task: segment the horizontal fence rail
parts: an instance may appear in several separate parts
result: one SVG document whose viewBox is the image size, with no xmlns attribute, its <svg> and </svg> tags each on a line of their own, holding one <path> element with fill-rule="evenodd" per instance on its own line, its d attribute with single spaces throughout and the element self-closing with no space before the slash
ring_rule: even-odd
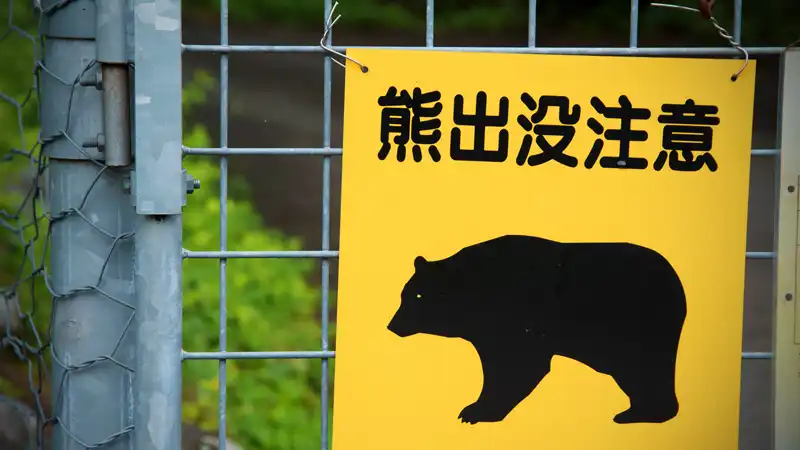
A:
<svg viewBox="0 0 800 450">
<path fill-rule="evenodd" d="M 183 250 L 184 258 L 191 259 L 246 259 L 261 258 L 265 259 L 284 258 L 313 258 L 317 259 L 332 258 L 336 258 L 340 255 L 338 251 L 326 250 L 286 251 L 195 251 Z"/>
<path fill-rule="evenodd" d="M 342 148 L 195 148 L 183 146 L 183 150 L 184 154 L 200 155 L 218 155 L 231 156 L 236 155 L 283 156 L 291 155 L 304 156 L 333 156 L 342 155 Z M 780 155 L 780 149 L 752 149 L 750 155 L 759 157 L 776 156 Z"/>
<path fill-rule="evenodd" d="M 335 351 L 271 351 L 231 352 L 192 352 L 182 351 L 182 359 L 187 360 L 231 360 L 236 359 L 240 360 L 249 359 L 322 359 L 335 357 Z"/>
<path fill-rule="evenodd" d="M 335 358 L 336 351 L 261 351 L 239 352 L 203 352 L 183 351 L 181 356 L 183 360 L 235 360 L 258 359 L 324 359 Z M 742 352 L 742 359 L 749 360 L 769 360 L 773 358 L 773 352 Z"/>
<path fill-rule="evenodd" d="M 318 259 L 335 258 L 339 257 L 339 251 L 329 250 L 282 251 L 197 251 L 183 250 L 183 256 L 187 259 L 241 259 L 264 258 L 314 258 Z M 776 252 L 756 251 L 749 251 L 744 254 L 747 259 L 755 259 L 762 260 L 775 258 Z"/>
<path fill-rule="evenodd" d="M 331 46 L 335 50 L 344 54 L 349 49 L 421 50 L 501 53 L 536 54 L 593 55 L 612 56 L 741 56 L 740 51 L 730 47 L 459 47 L 385 46 Z M 197 52 L 226 54 L 233 53 L 326 53 L 320 46 L 259 45 L 220 45 L 198 44 L 184 44 L 182 48 L 184 52 Z M 778 55 L 785 51 L 786 47 L 744 47 L 751 56 L 762 55 Z"/>
<path fill-rule="evenodd" d="M 271 352 L 267 351 L 237 352 L 196 352 L 182 351 L 182 359 L 187 360 L 232 360 L 236 359 L 240 360 L 249 359 L 322 359 L 335 358 L 335 351 L 275 351 Z M 742 352 L 742 359 L 753 360 L 767 360 L 772 359 L 774 353 L 770 352 Z"/>
</svg>

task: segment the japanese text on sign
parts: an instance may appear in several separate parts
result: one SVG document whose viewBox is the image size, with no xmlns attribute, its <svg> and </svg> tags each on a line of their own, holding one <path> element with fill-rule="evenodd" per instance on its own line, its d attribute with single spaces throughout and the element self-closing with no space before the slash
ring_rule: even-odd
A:
<svg viewBox="0 0 800 450">
<path fill-rule="evenodd" d="M 411 91 L 392 86 L 376 101 L 382 109 L 378 158 L 386 160 L 394 148 L 397 161 L 404 162 L 410 146 L 413 161 L 422 162 L 425 149 L 433 162 L 440 162 L 443 152 L 438 146 L 442 136 L 440 115 L 443 109 L 441 91 L 423 91 L 417 86 Z M 540 95 L 538 101 L 525 91 L 518 99 L 531 114 L 519 114 L 516 118 L 518 129 L 527 132 L 515 153 L 516 165 L 538 166 L 551 161 L 573 168 L 578 166 L 580 150 L 569 148 L 582 117 L 582 107 L 563 95 Z M 664 103 L 656 120 L 662 125 L 661 149 L 652 165 L 657 172 L 666 166 L 675 171 L 695 172 L 705 168 L 713 173 L 719 166 L 711 152 L 713 144 L 713 127 L 720 123 L 717 106 L 697 104 L 691 97 L 682 103 Z M 502 96 L 495 103 L 496 114 L 490 112 L 487 92 L 479 91 L 473 98 L 475 114 L 465 113 L 465 95 L 457 94 L 453 99 L 452 120 L 455 126 L 450 130 L 449 156 L 453 161 L 504 162 L 509 158 L 509 97 Z M 583 160 L 584 167 L 590 169 L 598 165 L 603 168 L 646 169 L 649 165 L 648 156 L 635 148 L 635 143 L 647 141 L 650 137 L 647 131 L 637 128 L 637 122 L 651 120 L 652 113 L 649 108 L 635 107 L 625 94 L 617 99 L 619 106 L 610 105 L 595 95 L 591 100 L 592 113 L 619 122 L 617 128 L 605 128 L 592 114 L 586 114 L 585 125 L 598 136 Z M 472 127 L 474 131 L 472 148 L 462 140 L 462 127 Z M 486 128 L 499 128 L 499 137 L 495 143 L 487 143 Z M 542 124 L 549 111 L 558 118 L 558 124 Z M 606 145 L 608 141 L 616 143 L 614 149 Z M 554 145 L 547 137 L 558 138 Z M 534 142 L 539 151 L 533 150 Z"/>
</svg>

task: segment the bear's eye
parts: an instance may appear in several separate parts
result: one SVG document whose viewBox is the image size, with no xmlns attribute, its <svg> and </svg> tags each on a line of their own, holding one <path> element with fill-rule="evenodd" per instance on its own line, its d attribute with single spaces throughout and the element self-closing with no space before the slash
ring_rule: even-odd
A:
<svg viewBox="0 0 800 450">
<path fill-rule="evenodd" d="M 416 294 L 416 298 L 420 299 L 422 298 L 422 294 L 421 293 L 417 293 L 419 294 Z"/>
</svg>

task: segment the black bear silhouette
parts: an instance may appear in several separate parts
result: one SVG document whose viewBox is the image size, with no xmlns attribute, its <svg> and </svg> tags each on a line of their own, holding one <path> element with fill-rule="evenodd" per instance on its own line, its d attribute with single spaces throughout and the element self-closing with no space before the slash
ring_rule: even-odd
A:
<svg viewBox="0 0 800 450">
<path fill-rule="evenodd" d="M 686 302 L 683 286 L 675 270 L 663 256 L 653 250 L 630 243 L 565 243 L 530 236 L 506 235 L 466 247 L 449 257 L 434 262 L 417 255 L 414 261 L 415 271 L 402 289 L 400 306 L 388 325 L 390 331 L 402 338 L 419 333 L 466 340 L 476 348 L 483 371 L 483 387 L 477 400 L 459 413 L 462 423 L 501 422 L 541 381 L 549 371 L 553 354 L 579 361 L 600 373 L 610 375 L 630 400 L 630 408 L 614 416 L 615 423 L 663 423 L 677 416 L 679 407 L 675 391 L 675 368 L 678 345 L 686 313 Z"/>
</svg>

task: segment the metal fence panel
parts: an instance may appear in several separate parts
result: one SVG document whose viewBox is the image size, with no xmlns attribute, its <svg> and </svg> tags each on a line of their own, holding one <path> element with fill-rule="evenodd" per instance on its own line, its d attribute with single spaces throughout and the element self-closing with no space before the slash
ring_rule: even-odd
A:
<svg viewBox="0 0 800 450">
<path fill-rule="evenodd" d="M 222 134 L 220 148 L 183 148 L 186 154 L 220 155 L 223 174 L 227 173 L 227 157 L 237 155 L 318 155 L 323 157 L 323 200 L 322 249 L 318 251 L 295 251 L 291 252 L 228 250 L 222 245 L 218 252 L 201 252 L 185 251 L 187 258 L 219 258 L 221 262 L 221 281 L 224 281 L 224 261 L 230 258 L 318 258 L 322 260 L 322 284 L 323 288 L 322 311 L 323 330 L 322 351 L 274 352 L 226 352 L 222 347 L 219 352 L 184 352 L 184 359 L 220 359 L 220 380 L 224 378 L 224 360 L 236 358 L 258 359 L 283 358 L 323 358 L 323 380 L 321 388 L 322 406 L 322 450 L 329 449 L 327 424 L 328 402 L 327 358 L 334 356 L 333 352 L 328 352 L 327 337 L 328 303 L 327 299 L 328 273 L 328 258 L 338 257 L 338 251 L 329 250 L 330 190 L 330 156 L 341 154 L 341 149 L 330 148 L 330 126 L 331 55 L 324 55 L 324 141 L 321 148 L 228 148 L 227 143 L 227 127 L 228 123 L 227 98 L 228 87 L 227 58 L 230 53 L 325 53 L 324 49 L 317 46 L 269 45 L 232 45 L 228 44 L 227 27 L 228 3 L 222 0 L 222 37 L 219 45 L 184 44 L 184 51 L 219 53 L 222 62 L 221 89 L 221 112 Z M 545 48 L 536 46 L 537 1 L 529 0 L 528 47 L 433 47 L 434 35 L 433 0 L 426 0 L 426 48 L 444 51 L 464 51 L 560 54 L 617 55 L 726 56 L 739 56 L 740 52 L 733 47 L 687 48 L 642 48 L 638 46 L 639 22 L 639 0 L 631 0 L 629 43 L 628 48 Z M 742 1 L 735 0 L 734 41 L 739 42 L 741 34 Z M 780 47 L 746 48 L 750 55 L 778 55 L 785 49 Z M 748 251 L 744 256 L 749 259 L 773 259 L 777 254 L 773 251 Z M 745 360 L 772 358 L 772 352 L 742 352 Z M 779 149 L 753 149 L 753 157 L 777 157 Z M 224 419 L 224 386 L 220 382 L 220 421 Z M 333 46 L 330 32 L 326 35 L 325 45 L 337 51 L 346 53 L 346 48 Z M 330 17 L 331 1 L 325 0 L 325 18 Z M 221 206 L 224 202 L 226 178 L 223 175 Z M 221 320 L 221 338 L 225 333 L 225 322 Z M 221 294 L 221 306 L 224 307 L 224 290 Z M 417 47 L 391 47 L 412 49 Z M 224 442 L 221 431 L 219 441 Z M 224 309 L 219 317 L 224 318 Z"/>
</svg>

